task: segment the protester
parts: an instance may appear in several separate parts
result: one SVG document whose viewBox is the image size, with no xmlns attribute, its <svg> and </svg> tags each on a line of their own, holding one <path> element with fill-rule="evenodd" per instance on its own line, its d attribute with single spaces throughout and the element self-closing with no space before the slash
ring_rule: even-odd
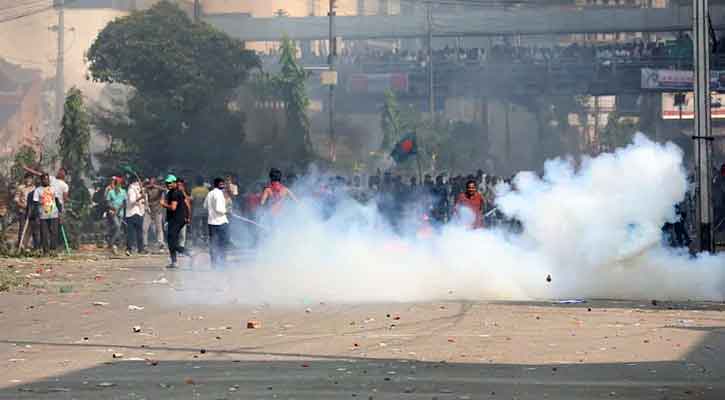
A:
<svg viewBox="0 0 725 400">
<path fill-rule="evenodd" d="M 239 195 L 239 191 L 238 187 L 234 182 L 233 176 L 230 174 L 225 177 L 225 195 L 227 199 L 227 205 L 228 211 L 231 211 L 236 202 Z"/>
<path fill-rule="evenodd" d="M 149 231 L 153 226 L 158 249 L 161 250 L 165 247 L 164 238 L 163 221 L 164 217 L 160 203 L 164 195 L 165 188 L 159 184 L 156 177 L 151 177 L 145 185 L 145 189 L 147 196 L 147 206 L 144 218 L 143 233 L 143 243 L 145 248 L 149 248 Z"/>
<path fill-rule="evenodd" d="M 14 202 L 16 207 L 16 215 L 19 222 L 18 239 L 18 244 L 19 248 L 25 248 L 30 239 L 35 237 L 31 224 L 30 224 L 32 205 L 28 203 L 29 194 L 31 194 L 35 189 L 34 179 L 32 174 L 26 173 L 24 177 L 23 182 L 16 187 L 14 198 Z M 33 248 L 38 244 L 33 242 Z"/>
<path fill-rule="evenodd" d="M 110 184 L 106 189 L 106 200 L 107 206 L 106 217 L 108 229 L 108 246 L 114 255 L 117 255 L 118 251 L 117 245 L 121 237 L 122 231 L 122 225 L 124 209 L 124 205 L 127 199 L 127 195 L 126 191 L 122 186 L 122 180 L 118 177 L 113 176 Z"/>
<path fill-rule="evenodd" d="M 293 193 L 285 186 L 281 183 L 282 173 L 279 169 L 273 168 L 269 172 L 270 184 L 263 191 L 260 201 L 260 206 L 266 208 L 272 216 L 278 216 L 282 210 L 287 199 L 291 199 L 297 203 L 297 200 Z"/>
<path fill-rule="evenodd" d="M 143 240 L 143 224 L 146 207 L 146 203 L 145 194 L 140 182 L 136 176 L 130 177 L 130 184 L 128 188 L 127 195 L 125 212 L 126 230 L 127 240 L 126 255 L 131 256 L 134 245 L 139 254 L 145 254 L 145 250 Z"/>
<path fill-rule="evenodd" d="M 225 247 L 229 239 L 228 234 L 229 222 L 227 216 L 227 211 L 226 198 L 224 194 L 225 186 L 225 180 L 217 177 L 214 181 L 214 187 L 207 195 L 204 202 L 204 207 L 207 211 L 208 217 L 209 252 L 212 266 L 217 267 L 222 266 L 225 261 Z"/>
<path fill-rule="evenodd" d="M 65 180 L 67 172 L 65 168 L 61 167 L 58 170 L 55 176 L 50 176 L 50 184 L 53 189 L 58 193 L 61 203 L 64 204 L 69 198 L 69 187 Z M 42 176 L 43 172 L 35 170 L 27 166 L 23 166 L 26 172 L 38 176 Z"/>
<path fill-rule="evenodd" d="M 178 184 L 176 176 L 172 175 L 168 175 L 165 180 L 168 191 L 165 197 L 160 200 L 160 206 L 166 209 L 167 233 L 167 244 L 169 249 L 170 259 L 170 263 L 166 268 L 177 268 L 177 255 L 186 253 L 185 247 L 180 246 L 180 237 L 181 231 L 187 223 L 187 205 L 185 196 L 178 188 Z"/>
<path fill-rule="evenodd" d="M 177 190 L 182 193 L 184 197 L 185 209 L 185 216 L 184 214 L 185 223 L 180 232 L 179 245 L 183 248 L 187 249 L 187 235 L 191 229 L 191 215 L 192 207 L 191 196 L 187 188 L 185 180 L 177 178 Z"/>
<path fill-rule="evenodd" d="M 209 189 L 207 188 L 203 177 L 199 176 L 195 178 L 195 185 L 191 191 L 191 203 L 192 219 L 191 224 L 192 242 L 194 245 L 205 242 L 207 238 L 207 212 L 204 208 L 206 198 L 209 193 Z"/>
<path fill-rule="evenodd" d="M 49 174 L 41 174 L 41 185 L 35 189 L 33 197 L 33 202 L 37 204 L 39 217 L 41 247 L 46 254 L 52 254 L 56 251 L 59 235 L 59 224 L 61 223 L 62 203 L 58 192 L 51 186 Z"/>
<path fill-rule="evenodd" d="M 459 194 L 456 199 L 455 206 L 455 212 L 457 216 L 464 218 L 472 218 L 472 222 L 468 223 L 471 229 L 480 229 L 484 227 L 483 221 L 484 199 L 482 195 L 478 191 L 478 182 L 474 179 L 467 179 L 465 192 Z M 465 209 L 472 214 L 469 216 L 465 215 Z"/>
</svg>

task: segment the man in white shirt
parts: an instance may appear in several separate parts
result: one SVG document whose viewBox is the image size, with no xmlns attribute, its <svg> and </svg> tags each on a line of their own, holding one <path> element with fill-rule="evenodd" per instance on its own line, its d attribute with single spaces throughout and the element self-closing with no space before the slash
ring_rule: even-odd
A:
<svg viewBox="0 0 725 400">
<path fill-rule="evenodd" d="M 126 255 L 130 256 L 132 252 L 134 244 L 140 255 L 145 253 L 143 238 L 143 222 L 145 213 L 146 203 L 145 195 L 143 191 L 140 183 L 137 177 L 133 175 L 130 179 L 131 184 L 128 186 L 125 215 L 125 219 L 127 226 L 127 246 Z"/>
<path fill-rule="evenodd" d="M 221 178 L 214 178 L 214 187 L 205 198 L 204 205 L 208 212 L 209 248 L 211 263 L 213 267 L 221 267 L 225 261 L 225 247 L 228 241 L 228 235 L 227 200 L 225 194 L 225 180 Z"/>
</svg>

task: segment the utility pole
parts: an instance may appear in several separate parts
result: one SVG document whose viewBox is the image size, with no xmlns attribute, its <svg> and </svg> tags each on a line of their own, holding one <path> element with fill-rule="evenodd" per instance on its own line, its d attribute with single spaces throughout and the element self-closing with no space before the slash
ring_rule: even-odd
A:
<svg viewBox="0 0 725 400">
<path fill-rule="evenodd" d="M 329 157 L 332 162 L 336 162 L 336 136 L 334 119 L 335 111 L 334 96 L 335 98 L 335 89 L 337 81 L 335 70 L 335 62 L 337 54 L 337 43 L 335 33 L 335 29 L 334 18 L 336 13 L 335 10 L 336 9 L 335 0 L 329 0 L 329 10 L 328 14 L 329 18 L 329 49 L 328 62 L 330 75 L 334 80 L 334 82 L 330 82 L 329 95 L 329 130 L 330 142 Z"/>
<path fill-rule="evenodd" d="M 57 31 L 57 49 L 55 93 L 55 120 L 59 122 L 62 121 L 64 108 L 65 96 L 64 71 L 64 53 L 65 49 L 64 38 L 65 27 L 64 20 L 64 0 L 56 0 L 56 6 L 58 10 L 58 25 L 52 29 Z"/>
<path fill-rule="evenodd" d="M 714 250 L 712 222 L 713 211 L 711 201 L 711 150 L 713 138 L 711 131 L 710 64 L 708 0 L 694 0 L 693 15 L 694 61 L 694 90 L 695 100 L 694 104 L 695 120 L 693 140 L 694 140 L 697 174 L 697 188 L 698 246 L 700 251 L 709 252 Z"/>
<path fill-rule="evenodd" d="M 435 104 L 434 81 L 433 58 L 432 41 L 433 37 L 432 32 L 432 27 L 433 23 L 432 18 L 432 3 L 429 1 L 426 2 L 427 20 L 427 36 L 428 80 L 429 109 L 432 121 L 435 122 Z"/>
<path fill-rule="evenodd" d="M 201 13 L 201 9 L 200 0 L 194 0 L 193 5 L 193 19 L 194 23 L 198 23 L 200 21 Z"/>
</svg>

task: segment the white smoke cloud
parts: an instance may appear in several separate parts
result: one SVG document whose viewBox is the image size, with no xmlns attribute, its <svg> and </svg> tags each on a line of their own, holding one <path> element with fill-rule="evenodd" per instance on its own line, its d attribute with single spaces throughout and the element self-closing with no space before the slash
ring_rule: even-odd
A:
<svg viewBox="0 0 725 400">
<path fill-rule="evenodd" d="M 683 249 L 665 248 L 661 242 L 661 226 L 676 219 L 674 205 L 684 198 L 687 184 L 681 149 L 672 144 L 658 145 L 639 133 L 630 146 L 586 160 L 577 169 L 570 160 L 557 159 L 546 162 L 543 178 L 529 172 L 521 172 L 514 181 L 515 190 L 501 185 L 498 207 L 506 214 L 523 222 L 524 231 L 519 236 L 495 229 L 471 231 L 460 226 L 450 225 L 427 237 L 394 234 L 374 205 L 363 206 L 351 200 L 341 203 L 330 218 L 323 219 L 311 199 L 305 199 L 301 207 L 291 207 L 283 220 L 278 222 L 273 233 L 262 241 L 253 260 L 218 271 L 181 271 L 178 278 L 190 289 L 178 292 L 177 301 L 202 303 L 237 301 L 249 303 L 267 302 L 289 304 L 322 301 L 345 302 L 420 301 L 443 299 L 486 299 L 517 300 L 584 297 L 594 298 L 723 300 L 725 290 L 725 256 L 702 255 L 693 258 Z"/>
</svg>

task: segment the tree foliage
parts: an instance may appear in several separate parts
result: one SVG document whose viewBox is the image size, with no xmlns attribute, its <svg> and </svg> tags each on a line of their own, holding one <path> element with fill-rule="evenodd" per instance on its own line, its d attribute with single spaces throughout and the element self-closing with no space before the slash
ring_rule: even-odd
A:
<svg viewBox="0 0 725 400">
<path fill-rule="evenodd" d="M 272 77 L 279 98 L 284 102 L 286 115 L 286 128 L 293 153 L 293 158 L 301 160 L 308 160 L 311 151 L 310 128 L 310 123 L 307 111 L 309 104 L 309 98 L 306 91 L 306 81 L 308 74 L 296 60 L 296 50 L 291 40 L 285 37 L 281 43 L 279 63 L 281 67 L 280 73 Z"/>
<path fill-rule="evenodd" d="M 61 124 L 62 128 L 58 140 L 59 154 L 63 168 L 68 172 L 69 186 L 73 188 L 71 192 L 71 200 L 74 207 L 80 209 L 90 205 L 90 196 L 82 178 L 91 172 L 90 151 L 90 142 L 91 136 L 88 115 L 85 108 L 81 91 L 74 86 L 68 92 L 64 106 L 64 112 Z"/>
<path fill-rule="evenodd" d="M 28 166 L 39 170 L 39 157 L 35 149 L 31 146 L 23 145 L 18 149 L 14 155 L 10 173 L 10 179 L 14 182 L 20 182 L 26 173 L 24 166 Z"/>
<path fill-rule="evenodd" d="M 94 81 L 120 84 L 132 87 L 123 107 L 110 107 L 110 112 L 97 114 L 98 123 L 111 138 L 123 141 L 126 148 L 144 162 L 146 167 L 167 168 L 182 165 L 192 169 L 209 170 L 229 167 L 233 160 L 220 156 L 222 151 L 233 151 L 241 148 L 244 140 L 244 115 L 233 103 L 234 91 L 248 78 L 250 70 L 261 65 L 253 52 L 243 49 L 243 43 L 204 23 L 194 23 L 179 7 L 163 0 L 147 10 L 134 12 L 111 22 L 102 30 L 88 52 L 89 70 Z M 126 120 L 111 111 L 120 109 L 128 115 Z"/>
<path fill-rule="evenodd" d="M 385 153 L 389 153 L 393 147 L 400 139 L 403 128 L 401 118 L 401 113 L 395 93 L 390 90 L 386 90 L 385 95 L 385 100 L 381 112 L 381 128 L 383 135 L 383 137 L 380 150 Z"/>
</svg>

